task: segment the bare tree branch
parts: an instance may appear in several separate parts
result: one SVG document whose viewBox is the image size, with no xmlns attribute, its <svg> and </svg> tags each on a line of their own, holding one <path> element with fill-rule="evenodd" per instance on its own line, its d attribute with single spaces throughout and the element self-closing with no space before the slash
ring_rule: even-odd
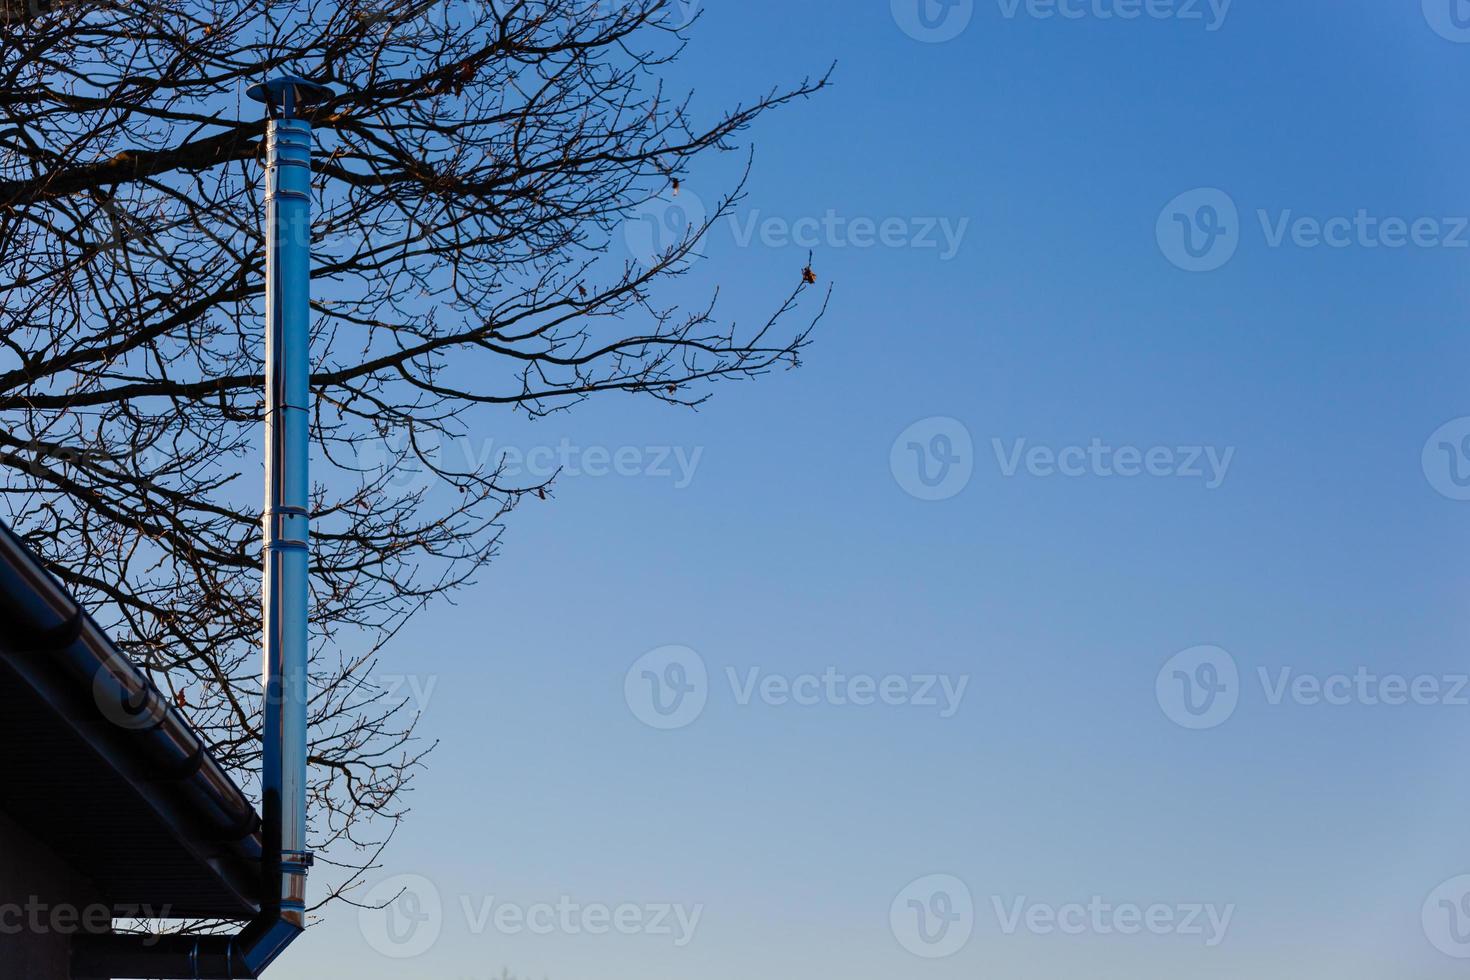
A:
<svg viewBox="0 0 1470 980">
<path fill-rule="evenodd" d="M 428 749 L 416 740 L 414 705 L 374 682 L 377 661 L 408 617 L 471 580 L 495 555 L 506 516 L 527 493 L 544 497 L 546 485 L 509 483 L 494 459 L 455 462 L 434 448 L 464 431 L 466 411 L 502 409 L 544 416 L 612 391 L 693 407 L 718 383 L 794 366 L 826 304 L 788 326 L 809 284 L 804 276 L 753 329 L 717 320 L 714 302 L 689 308 L 657 299 L 661 287 L 682 275 L 704 228 L 695 228 L 657 255 L 626 260 L 610 243 L 631 211 L 676 187 L 704 155 L 737 149 L 740 134 L 763 113 L 822 90 L 826 76 L 778 88 L 705 121 L 663 90 L 661 72 L 685 44 L 667 17 L 674 0 L 435 0 L 406 7 L 354 0 L 0 0 L 0 464 L 2 512 L 186 711 L 247 786 L 259 758 L 259 593 L 263 124 L 245 86 L 286 70 L 334 85 L 337 95 L 317 110 L 316 210 L 314 251 L 314 478 L 312 831 L 325 860 L 340 870 L 328 902 L 352 889 L 407 812 L 407 795 Z M 405 467 L 431 474 L 432 486 L 401 489 Z M 731 213 L 739 185 L 718 202 L 708 224 Z"/>
</svg>

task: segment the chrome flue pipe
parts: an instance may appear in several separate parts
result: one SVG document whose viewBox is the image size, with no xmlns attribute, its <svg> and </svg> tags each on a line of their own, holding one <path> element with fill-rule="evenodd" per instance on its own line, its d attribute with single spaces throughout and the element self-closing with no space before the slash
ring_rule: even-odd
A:
<svg viewBox="0 0 1470 980">
<path fill-rule="evenodd" d="M 297 113 L 318 87 L 298 79 L 277 79 L 251 91 L 268 105 L 265 217 L 266 281 L 265 351 L 266 355 L 263 625 L 264 736 L 262 778 L 267 861 L 279 865 L 266 871 L 280 882 L 274 896 L 283 925 L 299 931 L 305 928 L 306 875 L 312 859 L 306 841 L 308 615 L 310 539 L 309 520 L 309 398 L 311 125 Z"/>
<path fill-rule="evenodd" d="M 313 860 L 307 844 L 309 530 L 309 390 L 311 125 L 301 112 L 331 95 L 326 87 L 291 75 L 253 86 L 247 94 L 267 106 L 266 212 L 265 419 L 265 475 L 262 650 L 265 693 L 262 778 L 262 876 L 259 913 L 239 935 L 199 937 L 101 936 L 75 947 L 72 970 L 77 977 L 150 977 L 159 980 L 241 980 L 257 978 L 306 927 L 306 874 Z"/>
</svg>

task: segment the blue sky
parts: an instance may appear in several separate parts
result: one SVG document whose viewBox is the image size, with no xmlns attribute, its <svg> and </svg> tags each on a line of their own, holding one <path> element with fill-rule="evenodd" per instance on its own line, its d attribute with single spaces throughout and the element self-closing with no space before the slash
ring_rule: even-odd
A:
<svg viewBox="0 0 1470 980">
<path fill-rule="evenodd" d="M 552 501 L 529 501 L 512 519 L 501 559 L 472 589 L 414 622 L 383 669 L 419 684 L 425 734 L 442 740 L 378 882 L 409 883 L 416 902 L 393 923 L 346 909 L 292 950 L 281 977 L 546 978 L 564 980 L 784 977 L 1427 978 L 1459 976 L 1470 947 L 1470 785 L 1464 777 L 1470 690 L 1456 690 L 1466 667 L 1464 450 L 1470 285 L 1469 139 L 1460 102 L 1470 49 L 1449 4 L 1086 1 L 1061 6 L 980 0 L 917 18 L 917 0 L 709 3 L 672 78 L 709 110 L 838 61 L 835 89 L 759 124 L 755 170 L 736 224 L 715 227 L 687 288 L 722 285 L 726 316 L 761 319 L 807 262 L 789 234 L 816 235 L 813 267 L 835 299 L 802 370 L 723 389 L 697 414 L 615 399 L 532 425 L 488 415 L 473 422 L 473 437 L 522 451 L 566 444 L 584 469 L 623 448 L 627 474 L 564 477 Z M 706 671 L 683 717 L 659 716 L 650 683 L 673 663 Z M 682 206 L 728 189 L 737 159 L 688 174 Z M 628 925 L 595 933 L 602 913 Z"/>
</svg>

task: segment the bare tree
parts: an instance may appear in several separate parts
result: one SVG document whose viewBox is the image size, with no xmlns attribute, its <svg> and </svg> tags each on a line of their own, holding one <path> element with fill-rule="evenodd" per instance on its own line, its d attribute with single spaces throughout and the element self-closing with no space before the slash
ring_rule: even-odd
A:
<svg viewBox="0 0 1470 980">
<path fill-rule="evenodd" d="M 613 391 L 694 407 L 719 383 L 796 365 L 826 299 L 788 326 L 814 276 L 794 269 L 767 318 L 749 327 L 717 320 L 714 305 L 660 302 L 656 287 L 682 274 L 702 232 L 734 207 L 740 187 L 729 188 L 703 223 L 640 262 L 612 246 L 620 222 L 647 201 L 674 196 L 704 153 L 738 150 L 737 135 L 765 111 L 819 91 L 825 76 L 777 88 L 704 122 L 661 84 L 662 69 L 683 50 L 687 0 L 432 0 L 407 8 L 372 0 L 0 0 L 0 494 L 6 517 L 200 727 L 248 787 L 257 763 L 263 244 L 260 228 L 264 121 L 244 88 L 286 70 L 332 85 L 339 94 L 317 110 L 314 337 L 313 829 L 316 847 L 340 867 L 330 899 L 351 888 L 406 812 L 405 796 L 424 755 L 408 700 L 372 681 L 379 653 L 405 620 L 435 597 L 467 583 L 494 555 L 505 515 L 528 494 L 544 498 L 548 487 L 510 482 L 491 459 L 464 464 L 432 449 L 462 432 L 469 410 L 548 414 Z M 424 468 L 437 485 L 398 480 L 404 467 Z"/>
</svg>

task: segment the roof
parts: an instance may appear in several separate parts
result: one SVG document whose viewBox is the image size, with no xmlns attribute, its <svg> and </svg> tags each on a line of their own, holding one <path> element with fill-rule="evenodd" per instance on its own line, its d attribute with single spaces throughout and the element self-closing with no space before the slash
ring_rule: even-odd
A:
<svg viewBox="0 0 1470 980">
<path fill-rule="evenodd" d="M 260 821 L 254 808 L 179 711 L 157 691 L 9 529 L 0 525 L 0 700 L 0 809 L 89 879 L 120 917 L 144 905 L 160 918 L 248 919 L 259 911 L 262 879 Z"/>
</svg>

